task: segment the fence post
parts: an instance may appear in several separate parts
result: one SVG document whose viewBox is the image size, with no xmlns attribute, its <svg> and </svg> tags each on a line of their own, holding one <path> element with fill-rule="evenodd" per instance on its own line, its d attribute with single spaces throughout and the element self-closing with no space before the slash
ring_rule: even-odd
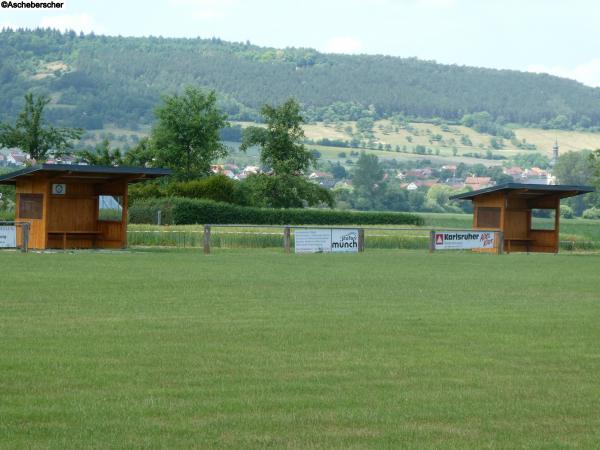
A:
<svg viewBox="0 0 600 450">
<path fill-rule="evenodd" d="M 430 234 L 429 253 L 433 253 L 435 250 L 435 230 L 431 230 L 430 233 Z"/>
<path fill-rule="evenodd" d="M 362 228 L 361 227 L 358 231 L 358 251 L 360 252 L 364 252 L 365 246 L 365 242 L 364 229 Z"/>
<path fill-rule="evenodd" d="M 504 244 L 504 233 L 503 231 L 499 231 L 498 234 L 498 241 L 499 241 L 498 245 L 497 254 L 499 255 L 503 254 Z"/>
<path fill-rule="evenodd" d="M 157 212 L 157 225 L 162 225 L 162 212 L 163 211 L 159 210 Z"/>
<path fill-rule="evenodd" d="M 22 247 L 21 251 L 25 253 L 29 252 L 28 251 L 29 231 L 29 227 L 30 223 L 26 222 L 22 224 Z"/>
<path fill-rule="evenodd" d="M 284 237 L 283 241 L 284 245 L 284 251 L 287 255 L 291 252 L 290 245 L 291 247 L 290 227 L 285 225 L 284 230 Z"/>
<path fill-rule="evenodd" d="M 204 250 L 204 254 L 210 254 L 210 241 L 211 229 L 210 225 L 205 225 L 204 228 L 204 240 L 203 244 Z"/>
</svg>

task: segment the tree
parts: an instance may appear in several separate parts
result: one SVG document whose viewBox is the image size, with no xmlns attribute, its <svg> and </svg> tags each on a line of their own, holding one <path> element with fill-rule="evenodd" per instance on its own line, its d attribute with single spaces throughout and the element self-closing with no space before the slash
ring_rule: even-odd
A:
<svg viewBox="0 0 600 450">
<path fill-rule="evenodd" d="M 29 154 L 32 159 L 44 161 L 51 151 L 56 155 L 64 153 L 73 147 L 71 141 L 81 137 L 83 129 L 58 128 L 45 124 L 43 117 L 44 109 L 51 99 L 44 96 L 34 97 L 32 93 L 26 93 L 25 98 L 25 106 L 17 118 L 14 126 L 4 123 L 0 124 L 0 146 L 11 147 L 17 147 Z"/>
<path fill-rule="evenodd" d="M 566 152 L 560 156 L 553 170 L 553 174 L 557 177 L 559 184 L 585 185 L 590 183 L 593 176 L 594 168 L 591 162 L 592 152 L 588 150 L 584 150 L 577 152 Z"/>
<path fill-rule="evenodd" d="M 335 165 L 330 163 L 331 172 L 334 178 L 337 179 L 341 179 L 346 177 L 346 169 L 338 161 Z"/>
<path fill-rule="evenodd" d="M 305 136 L 301 125 L 304 121 L 300 113 L 300 106 L 295 100 L 291 98 L 278 107 L 267 105 L 263 106 L 261 112 L 267 124 L 266 128 L 258 127 L 249 127 L 245 130 L 240 149 L 244 151 L 253 146 L 257 145 L 261 147 L 261 160 L 262 164 L 272 169 L 275 175 L 299 175 L 306 171 L 315 160 L 314 156 L 307 150 L 302 142 Z"/>
<path fill-rule="evenodd" d="M 266 128 L 258 127 L 248 127 L 244 132 L 242 143 L 240 149 L 244 151 L 252 146 L 257 145 L 261 147 L 261 154 L 260 159 L 262 164 L 272 169 L 272 173 L 268 175 L 262 174 L 250 177 L 245 182 L 251 204 L 258 206 L 267 206 L 281 208 L 312 206 L 317 206 L 321 204 L 333 205 L 333 197 L 329 191 L 306 180 L 303 175 L 315 160 L 314 156 L 307 150 L 302 142 L 304 138 L 304 132 L 301 126 L 304 120 L 300 114 L 299 104 L 292 98 L 279 106 L 265 105 L 261 111 L 267 124 Z"/>
<path fill-rule="evenodd" d="M 364 193 L 364 196 L 371 202 L 375 202 L 377 194 L 381 187 L 380 185 L 383 178 L 383 170 L 379 163 L 377 155 L 368 154 L 362 151 L 353 173 L 353 184 L 358 191 Z"/>
<path fill-rule="evenodd" d="M 151 135 L 152 145 L 156 152 L 157 164 L 172 168 L 180 178 L 189 179 L 210 174 L 211 163 L 227 154 L 227 148 L 220 140 L 219 130 L 228 126 L 225 115 L 216 106 L 216 95 L 213 90 L 207 93 L 192 87 L 187 87 L 183 95 L 163 96 L 163 105 L 157 108 L 155 112 L 158 122 L 153 129 Z"/>
<path fill-rule="evenodd" d="M 157 153 L 151 144 L 150 140 L 146 137 L 141 139 L 135 147 L 130 150 L 125 154 L 123 164 L 127 166 L 131 166 L 150 167 L 156 164 Z"/>
<path fill-rule="evenodd" d="M 561 155 L 552 171 L 560 184 L 587 185 L 598 181 L 595 177 L 595 170 L 598 171 L 594 164 L 594 155 L 598 154 L 588 150 L 583 150 L 579 152 L 568 152 Z M 572 197 L 562 201 L 571 208 L 576 215 L 581 215 L 585 209 L 589 208 L 598 204 L 598 193 L 585 194 L 587 195 Z"/>
<path fill-rule="evenodd" d="M 94 151 L 85 150 L 79 153 L 80 159 L 92 165 L 119 166 L 123 164 L 123 158 L 120 149 L 111 150 L 108 139 L 104 139 L 101 143 L 97 145 Z"/>
<path fill-rule="evenodd" d="M 257 174 L 249 177 L 242 183 L 242 195 L 250 206 L 281 208 L 301 208 L 307 206 L 314 206 L 327 205 L 332 207 L 334 202 L 333 197 L 330 191 L 308 181 L 301 177 L 288 174 L 278 175 Z"/>
</svg>

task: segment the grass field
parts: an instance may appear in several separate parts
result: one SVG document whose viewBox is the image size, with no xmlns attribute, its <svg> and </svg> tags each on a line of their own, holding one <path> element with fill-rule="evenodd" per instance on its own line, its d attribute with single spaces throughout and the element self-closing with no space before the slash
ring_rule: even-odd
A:
<svg viewBox="0 0 600 450">
<path fill-rule="evenodd" d="M 599 255 L 517 255 L 494 256 L 458 253 L 374 251 L 359 255 L 286 255 L 270 250 L 221 250 L 210 256 L 182 251 L 35 253 L 0 252 L 2 279 L 0 290 L 0 447 L 5 448 L 416 448 L 596 448 L 600 438 L 600 300 Z"/>
</svg>

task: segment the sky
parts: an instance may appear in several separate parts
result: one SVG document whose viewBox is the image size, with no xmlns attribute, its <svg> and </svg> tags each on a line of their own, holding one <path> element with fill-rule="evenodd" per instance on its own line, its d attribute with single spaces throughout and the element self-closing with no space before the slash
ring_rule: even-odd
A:
<svg viewBox="0 0 600 450">
<path fill-rule="evenodd" d="M 122 36 L 210 37 L 271 47 L 311 47 L 323 52 L 381 54 L 432 60 L 442 63 L 549 73 L 577 80 L 591 86 L 600 86 L 600 46 L 598 42 L 600 19 L 600 0 L 262 0 L 64 0 L 62 9 L 0 9 L 0 27 L 47 27 Z"/>
</svg>

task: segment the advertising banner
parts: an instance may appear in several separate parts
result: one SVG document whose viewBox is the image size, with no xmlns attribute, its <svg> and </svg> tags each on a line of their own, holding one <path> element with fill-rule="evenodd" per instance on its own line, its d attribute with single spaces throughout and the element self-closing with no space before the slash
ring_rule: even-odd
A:
<svg viewBox="0 0 600 450">
<path fill-rule="evenodd" d="M 359 251 L 358 238 L 359 234 L 358 229 L 296 229 L 294 234 L 295 238 L 295 253 L 354 253 Z"/>
<path fill-rule="evenodd" d="M 0 226 L 0 248 L 16 248 L 16 226 Z"/>
<path fill-rule="evenodd" d="M 359 239 L 359 234 L 358 229 L 351 230 L 347 229 L 332 229 L 331 246 L 331 252 L 350 253 L 356 253 L 359 251 L 359 247 L 358 243 Z"/>
<path fill-rule="evenodd" d="M 435 250 L 450 250 L 473 249 L 491 249 L 495 248 L 494 244 L 497 233 L 487 231 L 483 232 L 475 231 L 436 231 L 434 237 L 434 246 Z"/>
</svg>

